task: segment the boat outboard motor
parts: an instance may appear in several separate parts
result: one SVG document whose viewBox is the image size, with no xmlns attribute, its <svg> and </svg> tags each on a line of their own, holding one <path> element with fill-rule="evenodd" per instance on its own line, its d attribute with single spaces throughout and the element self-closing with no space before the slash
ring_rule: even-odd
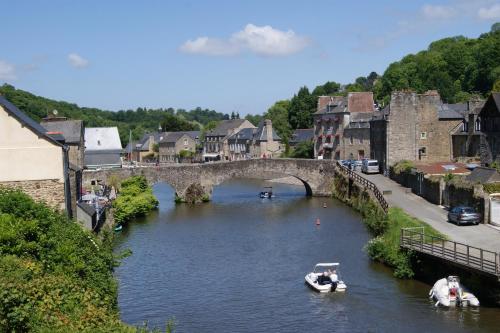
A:
<svg viewBox="0 0 500 333">
<path fill-rule="evenodd" d="M 332 280 L 331 285 L 331 292 L 335 292 L 337 287 L 337 282 L 333 282 Z"/>
</svg>

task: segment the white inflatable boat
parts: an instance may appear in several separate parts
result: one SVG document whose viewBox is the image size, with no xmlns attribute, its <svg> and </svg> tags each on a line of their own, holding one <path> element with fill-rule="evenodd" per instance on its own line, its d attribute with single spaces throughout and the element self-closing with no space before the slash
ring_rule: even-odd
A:
<svg viewBox="0 0 500 333">
<path fill-rule="evenodd" d="M 344 292 L 347 287 L 345 283 L 341 279 L 339 271 L 339 263 L 319 263 L 315 265 L 313 272 L 309 273 L 305 276 L 305 280 L 308 285 L 315 290 L 322 293 L 333 292 Z"/>
<path fill-rule="evenodd" d="M 479 300 L 471 293 L 465 291 L 459 280 L 458 276 L 450 276 L 447 278 L 443 278 L 437 281 L 432 288 L 429 293 L 430 297 L 436 301 L 436 306 L 441 305 L 446 307 L 455 306 L 472 306 L 476 307 L 479 306 Z"/>
</svg>

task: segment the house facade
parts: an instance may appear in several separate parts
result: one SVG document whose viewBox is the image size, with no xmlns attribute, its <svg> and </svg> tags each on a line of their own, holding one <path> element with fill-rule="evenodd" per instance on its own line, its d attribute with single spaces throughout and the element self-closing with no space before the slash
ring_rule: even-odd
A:
<svg viewBox="0 0 500 333">
<path fill-rule="evenodd" d="M 247 120 L 243 119 L 233 119 L 231 120 L 224 120 L 220 122 L 215 129 L 206 133 L 203 145 L 203 151 L 202 158 L 207 161 L 210 160 L 230 160 L 230 154 L 228 140 L 230 136 L 245 128 L 255 128 L 255 126 Z"/>
<path fill-rule="evenodd" d="M 370 122 L 370 130 L 371 158 L 378 160 L 382 171 L 386 172 L 389 167 L 402 160 L 432 162 L 450 161 L 453 156 L 452 134 L 458 132 L 467 117 L 471 107 L 468 103 L 452 104 L 443 103 L 437 91 L 429 91 L 423 94 L 406 91 L 392 92 L 390 104 L 380 112 L 376 114 Z"/>
<path fill-rule="evenodd" d="M 64 144 L 64 139 L 61 135 L 51 134 L 43 127 L 25 114 L 0 95 L 0 185 L 10 187 L 19 188 L 37 201 L 42 201 L 59 210 L 67 212 L 70 217 L 72 215 L 70 190 L 68 149 Z"/>
<path fill-rule="evenodd" d="M 132 141 L 128 143 L 124 151 L 129 161 L 140 162 L 157 162 L 159 155 L 159 149 L 158 151 L 159 144 L 165 134 L 161 132 L 157 132 L 155 133 L 148 133 L 144 134 L 141 140 L 136 141 Z"/>
<path fill-rule="evenodd" d="M 121 168 L 122 165 L 121 160 L 122 146 L 117 127 L 100 127 L 98 128 L 85 128 L 85 153 L 84 164 L 86 168 L 91 169 Z"/>
<path fill-rule="evenodd" d="M 318 110 L 313 114 L 314 124 L 314 154 L 315 158 L 331 159 L 361 159 L 370 156 L 370 121 L 374 114 L 375 108 L 372 92 L 352 92 L 345 96 L 320 96 L 318 99 Z"/>
<path fill-rule="evenodd" d="M 159 163 L 177 163 L 182 162 L 184 157 L 193 157 L 196 153 L 196 140 L 192 136 L 185 132 L 167 132 L 169 133 L 164 133 L 163 137 L 159 144 Z"/>
</svg>

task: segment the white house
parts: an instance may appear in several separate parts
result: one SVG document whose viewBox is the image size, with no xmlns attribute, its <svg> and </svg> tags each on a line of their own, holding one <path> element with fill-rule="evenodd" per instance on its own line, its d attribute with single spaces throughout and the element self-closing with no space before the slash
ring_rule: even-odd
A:
<svg viewBox="0 0 500 333">
<path fill-rule="evenodd" d="M 121 159 L 122 147 L 117 127 L 101 127 L 97 128 L 85 128 L 85 156 L 84 161 L 85 167 L 89 169 L 110 168 L 120 168 L 122 164 Z"/>
</svg>

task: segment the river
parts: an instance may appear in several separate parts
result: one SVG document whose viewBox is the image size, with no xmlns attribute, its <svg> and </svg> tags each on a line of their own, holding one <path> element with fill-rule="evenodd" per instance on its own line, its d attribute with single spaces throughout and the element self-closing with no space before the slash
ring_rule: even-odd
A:
<svg viewBox="0 0 500 333">
<path fill-rule="evenodd" d="M 175 318 L 177 332 L 439 332 L 499 332 L 500 310 L 496 308 L 462 309 L 436 309 L 427 296 L 431 286 L 417 281 L 394 279 L 389 269 L 368 259 L 362 248 L 370 237 L 358 213 L 341 203 L 327 198 L 306 198 L 303 186 L 273 184 L 276 199 L 259 199 L 257 194 L 265 184 L 258 180 L 234 180 L 215 187 L 211 203 L 194 206 L 184 204 L 175 205 L 173 201 L 174 193 L 168 185 L 159 184 L 154 187 L 154 192 L 160 202 L 159 210 L 129 224 L 118 237 L 116 251 L 130 249 L 134 253 L 122 261 L 115 273 L 119 282 L 119 304 L 122 321 L 136 326 L 148 321 L 148 327 L 164 327 L 169 318 Z M 304 284 L 304 277 L 313 267 L 316 262 L 341 262 L 340 272 L 348 287 L 346 294 L 317 294 Z M 322 222 L 318 227 L 314 222 L 317 218 Z M 323 208 L 323 202 L 327 202 L 327 208 Z"/>
</svg>

